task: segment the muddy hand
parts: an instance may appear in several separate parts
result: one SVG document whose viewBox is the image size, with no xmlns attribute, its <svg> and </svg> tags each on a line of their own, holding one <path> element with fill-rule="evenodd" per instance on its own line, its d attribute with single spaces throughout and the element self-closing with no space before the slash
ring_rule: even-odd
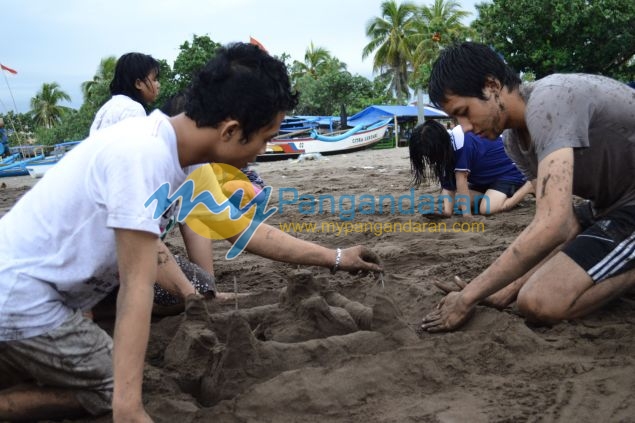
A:
<svg viewBox="0 0 635 423">
<path fill-rule="evenodd" d="M 374 252 L 363 246 L 360 245 L 342 250 L 342 261 L 340 267 L 340 269 L 348 271 L 350 274 L 355 275 L 359 274 L 364 275 L 368 274 L 370 272 L 382 272 L 383 270 L 379 256 Z"/>
<path fill-rule="evenodd" d="M 455 275 L 452 282 L 433 281 L 433 283 L 436 287 L 440 289 L 445 293 L 456 292 L 461 290 L 468 284 L 459 277 Z"/>
<path fill-rule="evenodd" d="M 470 318 L 475 308 L 469 306 L 464 302 L 463 297 L 460 292 L 451 292 L 441 300 L 436 309 L 424 317 L 422 321 L 421 329 L 430 332 L 434 332 L 451 331 L 461 326 Z"/>
</svg>

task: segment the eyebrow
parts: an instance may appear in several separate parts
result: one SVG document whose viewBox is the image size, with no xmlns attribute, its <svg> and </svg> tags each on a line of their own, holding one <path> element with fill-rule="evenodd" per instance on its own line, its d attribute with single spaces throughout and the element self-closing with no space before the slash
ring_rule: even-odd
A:
<svg viewBox="0 0 635 423">
<path fill-rule="evenodd" d="M 447 113 L 452 116 L 462 115 L 461 114 L 468 108 L 464 105 L 460 105 L 453 108 L 449 111 Z M 460 110 L 460 114 L 459 112 Z"/>
</svg>

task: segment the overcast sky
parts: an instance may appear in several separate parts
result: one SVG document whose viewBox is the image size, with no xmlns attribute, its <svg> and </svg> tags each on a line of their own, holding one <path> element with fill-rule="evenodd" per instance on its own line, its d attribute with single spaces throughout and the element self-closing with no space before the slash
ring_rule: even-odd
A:
<svg viewBox="0 0 635 423">
<path fill-rule="evenodd" d="M 223 44 L 236 41 L 248 42 L 250 35 L 260 41 L 271 54 L 278 55 L 288 53 L 293 60 L 303 60 L 304 53 L 312 41 L 316 47 L 324 47 L 334 56 L 348 65 L 349 72 L 373 78 L 371 57 L 362 61 L 361 51 L 369 41 L 365 34 L 365 27 L 369 20 L 380 15 L 382 0 L 109 0 L 0 0 L 2 42 L 0 46 L 0 63 L 19 71 L 15 76 L 4 71 L 0 85 L 0 114 L 13 109 L 22 114 L 30 109 L 30 100 L 44 83 L 57 82 L 72 99 L 69 105 L 77 109 L 82 104 L 81 83 L 92 79 L 102 58 L 112 55 L 117 56 L 132 51 L 139 51 L 167 61 L 172 66 L 180 45 L 186 41 L 191 41 L 193 35 L 208 35 L 213 41 Z M 462 8 L 472 14 L 466 23 L 475 18 L 475 0 L 458 0 Z M 417 5 L 431 5 L 434 0 L 414 0 Z"/>
</svg>

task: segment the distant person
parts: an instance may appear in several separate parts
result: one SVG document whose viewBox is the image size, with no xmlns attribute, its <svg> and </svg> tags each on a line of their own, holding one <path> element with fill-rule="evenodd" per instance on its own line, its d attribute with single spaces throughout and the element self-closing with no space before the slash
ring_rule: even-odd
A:
<svg viewBox="0 0 635 423">
<path fill-rule="evenodd" d="M 409 141 L 410 159 L 414 185 L 418 186 L 425 178 L 426 169 L 431 169 L 441 185 L 442 190 L 440 198 L 442 202 L 438 207 L 438 214 L 448 217 L 457 212 L 465 216 L 476 214 L 488 215 L 508 210 L 516 205 L 529 193 L 533 191 L 532 186 L 505 153 L 501 137 L 493 141 L 481 138 L 470 132 L 464 133 L 461 126 L 456 126 L 449 132 L 440 122 L 430 119 L 415 128 Z"/>
<path fill-rule="evenodd" d="M 133 52 L 124 54 L 117 60 L 114 77 L 110 83 L 110 92 L 112 96 L 97 112 L 90 129 L 91 136 L 95 131 L 112 125 L 124 119 L 131 117 L 145 116 L 147 106 L 155 101 L 159 94 L 160 89 L 159 76 L 159 62 L 150 55 Z"/>
<path fill-rule="evenodd" d="M 8 142 L 8 136 L 7 136 L 3 118 L 0 118 L 0 157 L 8 156 L 10 152 Z"/>
<path fill-rule="evenodd" d="M 445 48 L 433 66 L 429 88 L 431 101 L 457 120 L 465 131 L 471 131 L 489 139 L 496 139 L 502 132 L 507 154 L 535 185 L 536 208 L 533 220 L 508 248 L 484 271 L 458 292 L 451 292 L 423 320 L 422 329 L 435 332 L 454 329 L 466 322 L 479 301 L 496 299 L 499 304 L 509 303 L 515 299 L 519 310 L 529 321 L 549 324 L 584 316 L 635 287 L 635 144 L 634 91 L 625 84 L 603 76 L 584 74 L 553 74 L 531 83 L 522 84 L 517 74 L 488 46 L 467 42 Z M 573 195 L 589 201 L 574 208 Z"/>
<path fill-rule="evenodd" d="M 146 107 L 155 101 L 160 92 L 159 75 L 159 62 L 150 55 L 135 52 L 122 55 L 118 60 L 110 87 L 112 98 L 99 109 L 91 127 L 90 134 L 94 135 L 97 131 L 107 128 L 128 118 L 146 116 Z M 161 219 L 161 233 L 158 242 L 158 251 L 165 263 L 159 270 L 156 281 L 175 283 L 179 285 L 192 284 L 200 294 L 215 293 L 215 280 L 213 272 L 211 240 L 202 238 L 185 227 L 181 229 L 189 260 L 180 256 L 174 256 L 163 242 L 168 232 L 174 225 L 176 206 Z M 159 314 L 171 314 L 180 312 L 183 305 L 183 298 L 166 291 L 158 282 L 155 286 L 155 312 Z M 107 312 L 115 304 L 107 305 L 114 300 L 115 292 L 97 307 Z"/>
<path fill-rule="evenodd" d="M 164 262 L 156 247 L 161 228 L 153 212 L 163 210 L 167 204 L 145 203 L 162 187 L 169 183 L 171 193 L 185 182 L 191 167 L 209 168 L 208 163 L 229 163 L 240 169 L 264 152 L 266 142 L 277 134 L 286 112 L 297 106 L 297 94 L 292 91 L 285 64 L 252 45 L 240 43 L 217 49 L 216 54 L 194 78 L 184 112 L 170 119 L 158 110 L 147 117 L 129 119 L 93 134 L 72 150 L 0 219 L 0 410 L 0 420 L 42 420 L 70 418 L 89 413 L 96 415 L 112 411 L 113 422 L 150 421 L 142 401 L 143 372 L 153 304 L 153 285 Z M 334 250 L 294 237 L 261 222 L 246 247 L 249 252 L 274 260 L 346 271 L 381 271 L 376 254 L 362 246 Z M 113 339 L 82 313 L 119 286 Z M 201 302 L 192 285 L 175 286 L 167 284 L 163 287 L 191 301 Z M 208 230 L 224 231 L 222 222 Z M 232 235 L 227 240 L 235 243 L 240 235 Z M 197 214 L 202 220 L 211 213 Z M 214 185 L 213 177 L 203 182 Z"/>
</svg>

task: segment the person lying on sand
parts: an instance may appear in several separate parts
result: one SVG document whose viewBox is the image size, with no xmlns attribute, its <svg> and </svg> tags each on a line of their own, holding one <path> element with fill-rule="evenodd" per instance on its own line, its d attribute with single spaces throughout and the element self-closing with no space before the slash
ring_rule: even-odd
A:
<svg viewBox="0 0 635 423">
<path fill-rule="evenodd" d="M 522 86 L 518 76 L 489 46 L 473 43 L 463 43 L 443 50 L 432 68 L 429 90 L 430 100 L 456 119 L 464 130 L 494 140 L 505 130 L 503 136 L 507 153 L 533 184 L 536 192 L 536 211 L 532 222 L 488 268 L 459 291 L 449 293 L 434 310 L 423 318 L 422 329 L 432 332 L 452 330 L 466 323 L 477 303 L 486 299 L 500 306 L 516 299 L 519 310 L 529 320 L 548 324 L 586 315 L 635 286 L 635 119 L 633 115 L 634 93 L 627 85 L 602 76 L 582 74 L 555 74 Z M 589 200 L 591 208 L 573 207 L 573 195 Z"/>
<path fill-rule="evenodd" d="M 93 134 L 69 153 L 0 219 L 0 375 L 0 420 L 31 420 L 69 418 L 89 413 L 95 415 L 112 411 L 114 421 L 150 421 L 142 402 L 143 372 L 157 270 L 164 264 L 156 249 L 160 223 L 153 213 L 163 211 L 168 204 L 160 204 L 155 195 L 168 185 L 171 193 L 187 179 L 189 167 L 199 164 L 229 162 L 241 168 L 265 151 L 266 142 L 277 134 L 285 113 L 297 105 L 297 95 L 291 89 L 285 64 L 252 45 L 240 43 L 221 48 L 193 80 L 185 113 L 169 118 L 157 110 L 147 117 L 131 118 Z M 377 256 L 363 246 L 334 250 L 293 237 L 268 225 L 259 224 L 245 249 L 272 260 L 358 272 L 381 271 Z M 113 339 L 80 312 L 93 306 L 119 284 Z M 196 292 L 190 283 L 163 287 L 186 298 Z M 197 219 L 207 224 L 205 213 L 198 213 Z M 233 235 L 228 241 L 236 242 L 241 235 Z"/>
<path fill-rule="evenodd" d="M 528 193 L 532 192 L 532 186 L 505 153 L 501 137 L 493 141 L 484 139 L 469 132 L 465 134 L 459 124 L 449 131 L 438 121 L 430 119 L 414 128 L 409 140 L 410 159 L 414 186 L 419 186 L 425 178 L 426 169 L 431 169 L 441 185 L 440 208 L 434 212 L 448 218 L 456 211 L 466 217 L 475 214 L 488 215 L 511 209 L 521 201 Z"/>
</svg>

